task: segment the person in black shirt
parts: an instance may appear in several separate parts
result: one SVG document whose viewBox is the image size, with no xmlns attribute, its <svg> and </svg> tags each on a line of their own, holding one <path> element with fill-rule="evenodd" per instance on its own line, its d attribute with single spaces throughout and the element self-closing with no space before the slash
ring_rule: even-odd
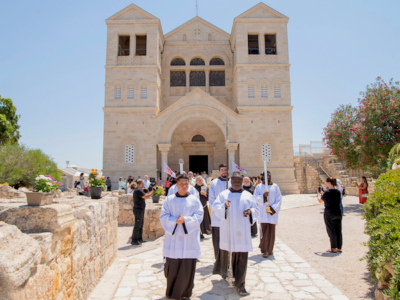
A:
<svg viewBox="0 0 400 300">
<path fill-rule="evenodd" d="M 326 181 L 328 189 L 324 193 L 322 196 L 318 193 L 318 200 L 321 204 L 323 201 L 325 205 L 324 218 L 328 235 L 330 239 L 331 248 L 326 251 L 328 252 L 334 253 L 338 252 L 342 252 L 342 214 L 340 206 L 341 199 L 341 195 L 340 191 L 336 187 L 337 183 L 335 178 L 329 177 Z"/>
<path fill-rule="evenodd" d="M 133 200 L 134 204 L 133 209 L 133 213 L 135 218 L 135 222 L 132 235 L 131 242 L 132 245 L 139 245 L 145 242 L 142 237 L 144 217 L 146 204 L 145 200 L 151 197 L 153 193 L 153 191 L 146 193 L 143 191 L 144 183 L 142 180 L 138 179 L 137 182 L 137 187 L 133 193 Z"/>
</svg>

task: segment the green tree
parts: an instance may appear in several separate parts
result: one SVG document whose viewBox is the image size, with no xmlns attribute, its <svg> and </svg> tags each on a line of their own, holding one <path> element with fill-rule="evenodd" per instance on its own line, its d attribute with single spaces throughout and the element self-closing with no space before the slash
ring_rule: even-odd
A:
<svg viewBox="0 0 400 300">
<path fill-rule="evenodd" d="M 13 144 L 17 143 L 20 137 L 18 121 L 20 116 L 16 114 L 16 108 L 13 103 L 11 99 L 7 98 L 3 98 L 2 99 L 0 95 L 0 145 L 9 144 Z"/>
<path fill-rule="evenodd" d="M 57 181 L 61 181 L 61 173 L 58 169 L 56 164 L 53 159 L 38 149 L 30 149 L 23 145 L 13 144 L 15 145 L 7 144 L 0 147 L 0 182 L 7 182 L 12 186 L 18 183 L 22 186 L 33 186 L 35 179 L 38 175 L 50 175 Z"/>
<path fill-rule="evenodd" d="M 361 93 L 362 97 L 359 101 L 359 106 L 355 108 L 348 106 L 341 106 L 332 114 L 332 118 L 324 130 L 325 138 L 327 145 L 331 150 L 333 154 L 339 157 L 345 162 L 347 167 L 353 169 L 362 169 L 367 172 L 370 176 L 375 177 L 386 171 L 388 155 L 392 147 L 400 141 L 399 130 L 400 132 L 400 92 L 399 83 L 391 80 L 386 84 L 379 76 L 376 82 L 368 86 L 365 92 Z"/>
</svg>

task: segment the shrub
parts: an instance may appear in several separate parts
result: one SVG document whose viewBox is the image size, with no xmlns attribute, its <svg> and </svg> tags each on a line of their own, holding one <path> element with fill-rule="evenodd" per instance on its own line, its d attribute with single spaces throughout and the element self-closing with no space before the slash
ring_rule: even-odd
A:
<svg viewBox="0 0 400 300">
<path fill-rule="evenodd" d="M 365 229 L 365 233 L 369 235 L 370 239 L 365 245 L 370 248 L 366 256 L 371 277 L 375 281 L 379 281 L 375 274 L 382 274 L 386 272 L 384 266 L 392 261 L 395 273 L 390 280 L 389 287 L 385 291 L 386 295 L 393 299 L 400 299 L 400 204 L 400 169 L 388 171 L 380 176 L 375 185 L 375 191 L 368 197 L 368 201 L 364 206 L 364 217 L 367 221 Z"/>
<path fill-rule="evenodd" d="M 358 100 L 359 104 L 356 108 L 349 105 L 342 105 L 333 113 L 330 121 L 324 129 L 325 140 L 333 155 L 341 158 L 348 168 L 353 169 L 363 169 L 370 176 L 376 178 L 382 173 L 386 171 L 388 154 L 394 145 L 400 142 L 400 122 L 399 118 L 400 110 L 400 83 L 390 80 L 387 84 L 379 76 L 376 82 L 368 86 L 365 92 L 360 93 L 362 97 Z"/>
<path fill-rule="evenodd" d="M 394 162 L 395 163 L 398 165 L 400 165 L 400 143 L 399 143 L 395 145 L 389 153 L 389 155 L 387 163 L 387 170 L 391 170 L 393 166 Z"/>
<path fill-rule="evenodd" d="M 17 184 L 21 186 L 33 186 L 35 183 L 35 178 L 40 174 L 47 174 L 54 178 L 57 182 L 61 180 L 61 173 L 58 169 L 56 163 L 47 155 L 38 149 L 30 149 L 23 145 L 14 144 L 14 145 L 7 144 L 7 145 L 0 146 L 0 182 L 8 182 L 10 186 L 14 186 Z"/>
</svg>

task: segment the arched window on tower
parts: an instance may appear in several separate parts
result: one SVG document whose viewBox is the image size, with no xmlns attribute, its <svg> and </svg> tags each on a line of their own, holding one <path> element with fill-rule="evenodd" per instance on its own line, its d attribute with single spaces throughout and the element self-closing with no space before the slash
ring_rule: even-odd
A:
<svg viewBox="0 0 400 300">
<path fill-rule="evenodd" d="M 172 66 L 176 66 L 185 65 L 185 61 L 181 58 L 174 58 L 171 62 L 170 66 L 171 65 Z"/>
<path fill-rule="evenodd" d="M 248 98 L 255 98 L 255 87 L 251 85 L 252 86 L 248 86 Z"/>
<path fill-rule="evenodd" d="M 279 85 L 275 85 L 274 88 L 274 97 L 277 98 L 281 98 L 281 89 Z"/>
<path fill-rule="evenodd" d="M 262 85 L 261 88 L 261 98 L 268 98 L 268 89 L 266 85 Z"/>
<path fill-rule="evenodd" d="M 210 65 L 224 65 L 224 61 L 220 58 L 212 58 L 210 61 Z"/>
<path fill-rule="evenodd" d="M 203 59 L 199 58 L 195 58 L 191 60 L 190 65 L 205 65 L 205 63 Z"/>
<path fill-rule="evenodd" d="M 195 135 L 194 137 L 193 135 L 192 142 L 205 142 L 205 138 L 201 135 Z"/>
</svg>

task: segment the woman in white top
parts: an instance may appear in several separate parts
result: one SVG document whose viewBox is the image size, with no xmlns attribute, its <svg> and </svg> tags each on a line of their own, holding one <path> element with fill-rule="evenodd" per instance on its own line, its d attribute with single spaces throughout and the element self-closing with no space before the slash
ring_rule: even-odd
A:
<svg viewBox="0 0 400 300">
<path fill-rule="evenodd" d="M 80 183 L 81 189 L 84 189 L 85 188 L 84 181 L 84 173 L 81 173 L 80 176 Z"/>
<path fill-rule="evenodd" d="M 134 190 L 137 188 L 137 184 L 133 181 L 132 181 L 131 185 L 128 190 L 127 193 L 129 194 L 133 194 Z"/>
</svg>

